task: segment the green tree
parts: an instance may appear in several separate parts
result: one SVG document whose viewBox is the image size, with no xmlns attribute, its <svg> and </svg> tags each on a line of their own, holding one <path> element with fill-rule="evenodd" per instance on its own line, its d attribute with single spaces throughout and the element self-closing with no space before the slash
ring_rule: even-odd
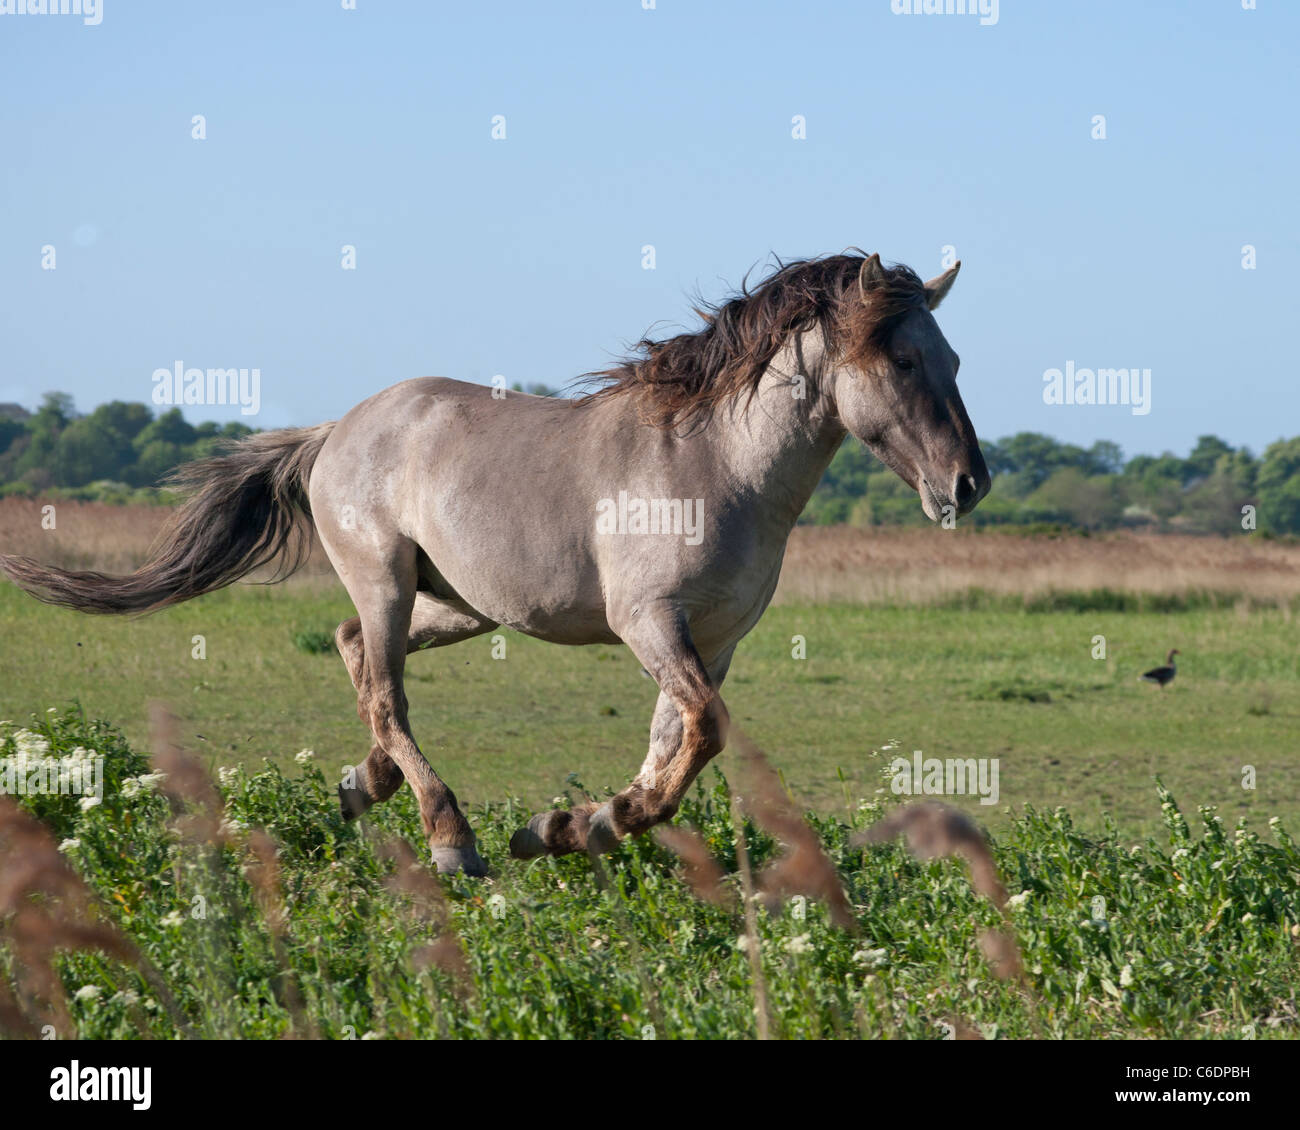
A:
<svg viewBox="0 0 1300 1130">
<path fill-rule="evenodd" d="M 1289 440 L 1280 440 L 1267 447 L 1261 459 L 1257 478 L 1259 527 L 1274 533 L 1300 533 L 1300 437 Z"/>
</svg>

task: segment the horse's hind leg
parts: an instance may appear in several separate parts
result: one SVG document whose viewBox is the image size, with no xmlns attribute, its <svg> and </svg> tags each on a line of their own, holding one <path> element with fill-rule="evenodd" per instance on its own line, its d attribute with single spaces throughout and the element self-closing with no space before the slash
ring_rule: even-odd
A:
<svg viewBox="0 0 1300 1130">
<path fill-rule="evenodd" d="M 427 646 L 436 647 L 443 646 L 479 635 L 496 627 L 496 623 L 485 619 L 467 609 L 450 604 L 422 591 L 416 594 L 406 648 L 408 654 Z M 375 744 L 362 765 L 354 769 L 347 780 L 339 786 L 339 799 L 344 818 L 350 820 L 362 814 L 374 804 L 389 799 L 399 789 L 405 778 L 400 768 L 379 744 Z M 365 649 L 360 618 L 354 617 L 341 623 L 336 632 L 336 643 L 354 686 L 360 691 L 364 670 Z"/>
<path fill-rule="evenodd" d="M 394 544 L 381 559 L 363 563 L 351 558 L 341 573 L 360 618 L 363 648 L 357 711 L 369 722 L 376 742 L 409 782 L 417 795 L 422 821 L 434 861 L 446 872 L 462 869 L 468 874 L 481 875 L 487 871 L 475 848 L 475 837 L 453 794 L 420 752 L 409 725 L 407 700 L 403 685 L 403 672 L 416 597 L 417 575 L 413 542 Z"/>
</svg>

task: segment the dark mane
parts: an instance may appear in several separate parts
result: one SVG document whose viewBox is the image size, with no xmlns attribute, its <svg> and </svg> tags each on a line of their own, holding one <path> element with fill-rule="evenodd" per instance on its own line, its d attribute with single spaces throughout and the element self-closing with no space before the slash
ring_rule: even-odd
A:
<svg viewBox="0 0 1300 1130">
<path fill-rule="evenodd" d="M 742 394 L 752 397 L 767 366 L 791 334 L 820 326 L 830 351 L 851 362 L 865 362 L 886 340 L 899 321 L 914 309 L 926 307 L 924 284 L 910 268 L 900 265 L 883 269 L 864 304 L 858 282 L 863 256 L 844 254 L 783 263 L 751 292 L 743 283 L 740 293 L 723 303 L 696 310 L 706 323 L 701 329 L 661 340 L 642 339 L 626 359 L 609 369 L 586 375 L 605 384 L 582 399 L 587 402 L 623 395 L 637 396 L 647 421 L 664 428 L 680 424 L 706 424 L 719 404 Z"/>
</svg>

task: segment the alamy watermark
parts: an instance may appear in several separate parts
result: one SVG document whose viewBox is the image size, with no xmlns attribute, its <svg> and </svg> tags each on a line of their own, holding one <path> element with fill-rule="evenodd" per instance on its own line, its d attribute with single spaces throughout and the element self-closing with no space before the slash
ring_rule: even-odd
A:
<svg viewBox="0 0 1300 1130">
<path fill-rule="evenodd" d="M 597 503 L 596 533 L 602 535 L 666 535 L 683 537 L 685 545 L 697 546 L 702 543 L 703 499 L 657 498 L 648 499 L 630 496 L 626 490 L 621 490 L 616 498 L 602 498 Z"/>
<path fill-rule="evenodd" d="M 88 26 L 98 26 L 103 20 L 103 0 L 0 0 L 0 16 L 9 15 L 28 15 L 32 16 L 53 15 L 77 15 L 83 17 L 83 23 Z"/>
<path fill-rule="evenodd" d="M 1152 386 L 1150 368 L 1104 368 L 1100 369 L 1076 368 L 1074 361 L 1068 359 L 1064 369 L 1050 368 L 1043 372 L 1043 402 L 1048 405 L 1130 406 L 1133 416 L 1145 416 L 1150 412 Z"/>
<path fill-rule="evenodd" d="M 923 757 L 922 751 L 917 750 L 910 761 L 904 757 L 897 757 L 891 761 L 889 769 L 892 776 L 891 789 L 897 795 L 953 796 L 968 795 L 979 796 L 981 805 L 991 806 L 999 802 L 1000 761 L 995 758 L 943 759 Z"/>
<path fill-rule="evenodd" d="M 153 383 L 152 400 L 155 405 L 239 405 L 241 415 L 256 415 L 260 410 L 260 369 L 235 368 L 215 369 L 185 368 L 182 361 L 176 360 L 171 368 L 157 368 L 152 375 Z"/>
<path fill-rule="evenodd" d="M 992 26 L 997 24 L 999 17 L 999 0 L 890 0 L 890 8 L 894 15 L 965 15 L 978 16 L 980 26 Z"/>
</svg>

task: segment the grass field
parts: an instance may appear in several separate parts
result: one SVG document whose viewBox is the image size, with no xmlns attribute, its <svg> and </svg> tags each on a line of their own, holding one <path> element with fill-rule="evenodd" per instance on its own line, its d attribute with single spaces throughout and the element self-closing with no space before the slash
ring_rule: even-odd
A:
<svg viewBox="0 0 1300 1130">
<path fill-rule="evenodd" d="M 1153 828 L 1151 781 L 1156 772 L 1187 802 L 1219 804 L 1229 814 L 1300 818 L 1300 667 L 1293 614 L 1280 608 L 1200 607 L 1185 611 L 1028 611 L 993 598 L 967 607 L 784 604 L 771 609 L 740 647 L 724 692 L 732 716 L 765 748 L 804 800 L 829 814 L 875 789 L 876 751 L 891 739 L 931 757 L 999 758 L 1001 803 L 978 809 L 981 820 L 997 822 L 1004 807 L 1068 805 L 1081 826 L 1097 828 L 1104 812 L 1134 834 Z M 113 720 L 143 748 L 148 702 L 162 699 L 181 717 L 186 740 L 211 766 L 287 764 L 300 749 L 311 748 L 328 774 L 357 761 L 370 748 L 339 656 L 299 651 L 294 635 L 327 632 L 352 611 L 340 588 L 314 584 L 228 589 L 141 621 L 93 618 L 42 606 L 9 586 L 0 587 L 0 717 L 18 721 L 77 700 L 89 716 Z M 504 632 L 505 659 L 492 659 L 492 636 L 411 656 L 407 680 L 414 731 L 433 764 L 463 799 L 476 804 L 512 795 L 539 806 L 558 793 L 571 772 L 595 790 L 622 787 L 643 758 L 656 688 L 622 647 L 562 648 Z M 1164 691 L 1135 678 L 1174 645 L 1182 651 L 1179 677 Z M 1255 790 L 1242 789 L 1243 766 L 1255 766 Z M 1106 639 L 1107 659 L 1091 658 L 1097 635 Z M 791 658 L 796 635 L 805 639 L 806 659 Z M 207 658 L 192 658 L 199 635 Z"/>
<path fill-rule="evenodd" d="M 109 777 L 103 803 L 88 808 L 73 795 L 25 798 L 45 830 L 0 797 L 0 923 L 16 911 L 27 916 L 11 956 L 0 945 L 0 1032 L 34 1035 L 47 1025 L 61 1038 L 485 1037 L 610 1038 L 1093 1038 L 1153 1037 L 1286 1038 L 1298 1034 L 1294 971 L 1300 949 L 1300 853 L 1283 827 L 1235 831 L 1213 810 L 1185 819 L 1173 796 L 1148 794 L 1162 821 L 1156 835 L 1137 843 L 1115 832 L 1082 836 L 1064 809 L 1021 814 L 996 837 L 992 856 L 1001 884 L 944 857 L 919 863 L 901 845 L 857 847 L 855 833 L 895 810 L 892 797 L 814 824 L 821 869 L 783 865 L 769 816 L 735 823 L 726 785 L 712 772 L 678 817 L 720 874 L 715 882 L 686 881 L 673 855 L 649 838 L 626 843 L 600 867 L 580 856 L 506 864 L 504 845 L 527 811 L 510 801 L 471 811 L 486 856 L 501 863 L 490 879 L 434 878 L 422 863 L 418 817 L 408 789 L 355 824 L 341 823 L 328 781 L 314 765 L 221 773 L 219 791 L 174 756 L 152 766 L 105 726 L 56 712 L 25 731 L 0 725 L 0 750 L 36 758 L 91 750 L 106 757 Z M 815 870 L 843 892 L 840 917 L 811 895 Z M 784 896 L 742 906 L 739 896 L 755 885 Z M 784 867 L 785 886 L 764 880 L 771 866 Z M 745 797 L 759 795 L 750 760 Z"/>
<path fill-rule="evenodd" d="M 341 823 L 332 785 L 370 747 L 330 633 L 353 610 L 341 588 L 318 570 L 280 586 L 240 585 L 142 620 L 112 620 L 52 609 L 0 585 L 0 757 L 25 747 L 63 756 L 82 746 L 108 759 L 105 803 L 83 810 L 72 797 L 24 800 L 50 831 L 46 839 L 0 820 L 0 858 L 17 849 L 34 892 L 59 888 L 63 857 L 92 893 L 89 916 L 118 930 L 136 957 L 106 957 L 43 927 L 69 1011 L 21 994 L 41 951 L 0 948 L 0 990 L 11 980 L 33 1016 L 88 1037 L 265 1036 L 746 1037 L 760 1030 L 787 1037 L 1293 1037 L 1300 1033 L 1294 986 L 1300 947 L 1300 857 L 1290 836 L 1300 827 L 1300 660 L 1295 643 L 1300 579 L 1295 546 L 1198 541 L 1159 569 L 1171 546 L 1134 539 L 884 536 L 847 531 L 796 531 L 778 600 L 739 649 L 723 692 L 733 719 L 760 745 L 810 818 L 849 900 L 851 928 L 834 925 L 820 902 L 775 904 L 754 914 L 701 903 L 683 881 L 674 856 L 650 839 L 624 843 L 600 872 L 584 857 L 516 863 L 505 844 L 531 812 L 620 789 L 642 761 L 656 689 L 623 647 L 560 648 L 503 631 L 504 658 L 489 636 L 410 657 L 407 684 L 416 738 L 467 808 L 493 873 L 489 880 L 443 879 L 393 860 L 396 838 L 424 851 L 409 789 L 353 825 Z M 917 862 L 901 846 L 861 849 L 851 839 L 897 805 L 882 772 L 890 758 L 917 750 L 927 757 L 998 759 L 998 804 L 949 797 L 992 833 L 993 855 L 1012 902 L 1005 921 L 954 860 Z M 175 712 L 177 738 L 221 785 L 207 832 L 198 836 L 147 786 L 121 783 L 149 772 L 151 701 Z M 742 843 L 760 869 L 780 846 L 752 820 L 738 838 L 726 784 L 744 768 L 735 742 L 702 777 L 676 824 L 697 829 L 737 895 Z M 980 953 L 982 930 L 1013 938 L 1023 958 L 1023 978 Z M 1164 691 L 1136 679 L 1174 646 L 1181 651 L 1178 679 Z M 109 547 L 127 567 L 143 552 L 134 533 Z M 68 563 L 99 564 L 91 548 L 68 540 Z M 125 530 L 155 528 L 151 517 L 109 518 Z M 0 1028 L 19 1024 L 0 991 Z"/>
</svg>

